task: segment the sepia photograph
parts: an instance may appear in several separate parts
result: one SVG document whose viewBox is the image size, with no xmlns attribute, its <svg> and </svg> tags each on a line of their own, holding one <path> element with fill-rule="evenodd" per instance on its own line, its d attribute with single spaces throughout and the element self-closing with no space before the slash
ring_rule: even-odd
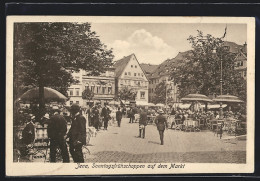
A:
<svg viewBox="0 0 260 181">
<path fill-rule="evenodd" d="M 255 29 L 255 18 L 215 17 L 90 17 L 56 16 L 9 16 L 7 20 L 7 35 L 6 136 L 6 158 L 7 176 L 36 175 L 154 174 L 199 173 L 252 173 L 254 169 L 254 133 Z"/>
</svg>

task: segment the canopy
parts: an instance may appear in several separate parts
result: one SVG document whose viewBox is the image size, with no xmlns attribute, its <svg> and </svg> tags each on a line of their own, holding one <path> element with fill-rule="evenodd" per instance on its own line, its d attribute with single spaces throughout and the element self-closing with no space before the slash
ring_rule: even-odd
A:
<svg viewBox="0 0 260 181">
<path fill-rule="evenodd" d="M 217 96 L 217 97 L 213 99 L 213 101 L 218 102 L 235 103 L 240 103 L 245 102 L 241 100 L 237 97 L 232 95 L 219 95 L 221 96 Z"/>
<path fill-rule="evenodd" d="M 209 110 L 210 109 L 215 109 L 220 108 L 220 104 L 212 104 L 207 106 Z M 223 103 L 222 108 L 224 108 L 228 105 L 224 104 Z M 201 105 L 201 107 L 205 108 L 205 105 Z"/>
<path fill-rule="evenodd" d="M 128 101 L 122 100 L 120 101 L 124 104 L 130 104 L 130 102 Z"/>
<path fill-rule="evenodd" d="M 56 90 L 52 89 L 53 88 L 44 87 L 44 97 L 45 101 L 49 102 L 53 101 L 64 102 L 69 98 L 66 97 L 62 94 Z M 29 90 L 22 95 L 19 99 L 19 100 L 26 101 L 30 101 L 39 99 L 39 89 L 38 87 Z"/>
<path fill-rule="evenodd" d="M 136 105 L 141 106 L 148 106 L 148 102 L 144 101 L 136 101 Z"/>
<path fill-rule="evenodd" d="M 182 102 L 187 101 L 195 101 L 208 102 L 212 102 L 212 100 L 206 96 L 201 94 L 190 94 L 186 96 L 181 99 L 181 101 L 184 101 Z"/>
</svg>

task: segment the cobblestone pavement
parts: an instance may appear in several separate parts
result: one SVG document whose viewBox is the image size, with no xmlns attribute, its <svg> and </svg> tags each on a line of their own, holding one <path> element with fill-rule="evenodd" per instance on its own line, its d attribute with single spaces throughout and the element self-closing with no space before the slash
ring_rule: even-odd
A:
<svg viewBox="0 0 260 181">
<path fill-rule="evenodd" d="M 159 135 L 155 125 L 148 125 L 146 128 L 146 139 L 138 138 L 138 123 L 128 123 L 128 119 L 122 119 L 122 124 L 120 128 L 115 125 L 109 126 L 107 131 L 101 130 L 98 132 L 97 137 L 91 137 L 89 149 L 91 154 L 87 156 L 86 162 L 129 162 L 133 163 L 162 162 L 211 163 L 246 163 L 246 139 L 220 139 L 214 135 L 211 131 L 193 132 L 187 132 L 177 131 L 169 129 L 165 131 L 165 145 L 160 145 Z"/>
</svg>

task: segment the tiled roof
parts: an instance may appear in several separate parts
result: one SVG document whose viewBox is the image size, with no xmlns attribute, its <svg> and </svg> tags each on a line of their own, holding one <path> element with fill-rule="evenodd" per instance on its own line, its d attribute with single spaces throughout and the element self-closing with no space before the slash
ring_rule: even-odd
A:
<svg viewBox="0 0 260 181">
<path fill-rule="evenodd" d="M 225 41 L 224 44 L 224 46 L 229 46 L 230 48 L 229 52 L 230 51 L 232 53 L 238 53 L 240 49 L 243 49 L 245 47 L 243 45 L 239 45 L 233 42 Z"/>
<path fill-rule="evenodd" d="M 180 64 L 185 62 L 186 58 L 186 56 L 192 51 L 187 51 L 183 52 L 179 52 L 177 56 L 175 58 L 169 59 L 166 60 L 159 65 L 156 70 L 152 73 L 151 78 L 154 78 L 169 74 L 173 69 L 173 68 L 178 66 Z"/>
<path fill-rule="evenodd" d="M 130 61 L 131 57 L 133 54 L 130 55 L 125 57 L 115 62 L 114 66 L 115 70 L 115 77 L 119 77 L 122 73 L 125 68 L 125 67 L 128 63 Z"/>
<path fill-rule="evenodd" d="M 140 64 L 140 65 L 145 72 L 145 73 L 149 74 L 155 71 L 159 65 L 146 64 L 142 63 L 144 64 Z"/>
</svg>

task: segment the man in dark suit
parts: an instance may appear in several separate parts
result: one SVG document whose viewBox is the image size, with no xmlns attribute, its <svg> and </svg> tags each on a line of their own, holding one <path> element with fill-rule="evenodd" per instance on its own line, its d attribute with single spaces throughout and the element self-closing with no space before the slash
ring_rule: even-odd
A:
<svg viewBox="0 0 260 181">
<path fill-rule="evenodd" d="M 141 110 L 139 124 L 139 137 L 142 137 L 144 140 L 145 136 L 145 127 L 147 124 L 147 114 L 144 108 Z"/>
<path fill-rule="evenodd" d="M 122 118 L 122 112 L 120 111 L 120 107 L 119 107 L 117 112 L 116 113 L 116 119 L 118 123 L 118 127 L 120 127 Z"/>
<path fill-rule="evenodd" d="M 56 162 L 56 154 L 57 148 L 60 148 L 62 156 L 63 162 L 65 163 L 69 163 L 69 156 L 66 142 L 65 138 L 66 138 L 67 127 L 67 123 L 65 118 L 61 115 L 59 114 L 61 110 L 57 109 L 54 114 L 50 119 L 48 122 L 48 129 L 47 127 L 48 136 L 50 140 L 50 162 Z"/>
<path fill-rule="evenodd" d="M 108 107 L 107 108 L 107 103 L 105 103 L 103 108 L 102 109 L 101 113 L 101 117 L 103 117 L 104 125 L 104 130 L 107 130 L 109 118 L 110 118 L 110 111 Z"/>
<path fill-rule="evenodd" d="M 67 137 L 69 138 L 70 152 L 72 156 L 74 162 L 79 163 L 83 163 L 84 161 L 84 159 L 82 151 L 82 146 L 86 144 L 86 120 L 84 116 L 80 115 L 80 108 L 78 104 L 72 104 L 71 108 L 70 110 L 73 118 L 72 121 L 71 127 L 68 133 Z"/>
<path fill-rule="evenodd" d="M 158 111 L 159 115 L 155 118 L 155 122 L 157 126 L 157 129 L 159 132 L 161 144 L 162 146 L 164 143 L 164 131 L 166 127 L 168 129 L 167 121 L 165 116 L 163 116 L 163 113 L 165 113 L 161 110 Z"/>
</svg>

